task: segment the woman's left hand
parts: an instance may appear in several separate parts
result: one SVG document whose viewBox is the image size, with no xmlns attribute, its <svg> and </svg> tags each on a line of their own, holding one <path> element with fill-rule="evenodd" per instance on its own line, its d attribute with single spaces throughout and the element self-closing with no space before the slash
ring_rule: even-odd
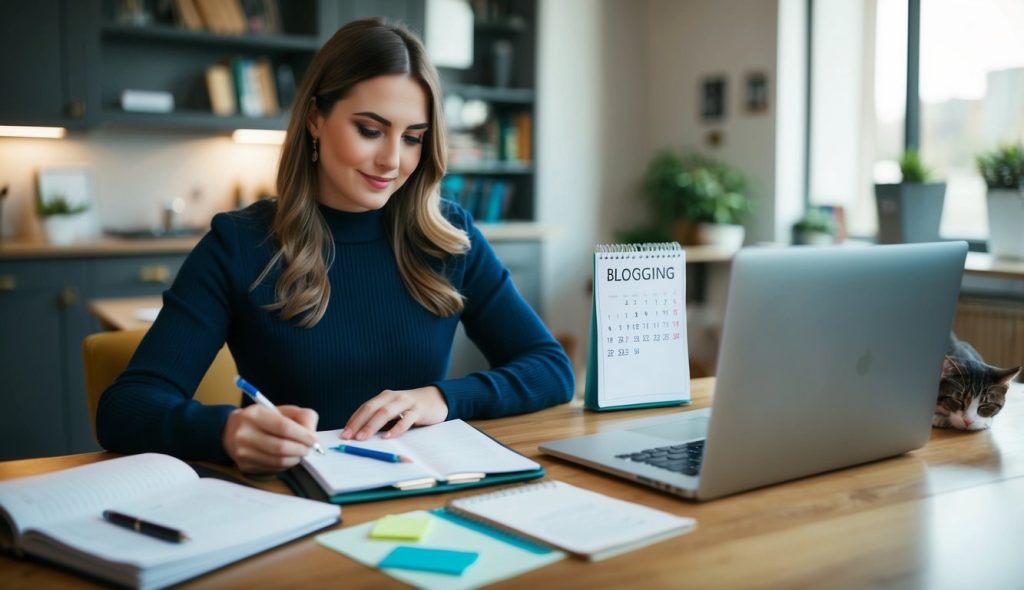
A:
<svg viewBox="0 0 1024 590">
<path fill-rule="evenodd" d="M 366 440 L 382 429 L 387 423 L 397 420 L 392 428 L 383 435 L 384 438 L 394 438 L 416 425 L 422 426 L 436 424 L 442 422 L 447 418 L 448 408 L 445 397 L 436 386 L 428 386 L 416 389 L 399 391 L 386 390 L 366 402 L 355 411 L 339 436 L 343 439 Z"/>
</svg>

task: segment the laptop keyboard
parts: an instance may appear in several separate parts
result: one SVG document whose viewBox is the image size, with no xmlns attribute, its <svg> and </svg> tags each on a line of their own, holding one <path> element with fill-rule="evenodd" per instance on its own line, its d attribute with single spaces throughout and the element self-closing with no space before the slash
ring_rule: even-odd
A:
<svg viewBox="0 0 1024 590">
<path fill-rule="evenodd" d="M 705 439 L 682 444 L 659 447 L 643 450 L 638 452 L 616 455 L 616 458 L 642 463 L 691 476 L 695 476 L 699 473 L 703 455 Z"/>
</svg>

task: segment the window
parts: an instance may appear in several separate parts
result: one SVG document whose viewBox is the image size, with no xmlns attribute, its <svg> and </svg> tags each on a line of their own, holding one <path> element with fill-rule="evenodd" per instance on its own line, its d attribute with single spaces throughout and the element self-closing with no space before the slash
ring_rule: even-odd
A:
<svg viewBox="0 0 1024 590">
<path fill-rule="evenodd" d="M 874 236 L 877 231 L 874 183 L 900 181 L 898 161 L 907 145 L 917 145 L 923 161 L 947 187 L 941 232 L 946 237 L 983 239 L 986 235 L 985 187 L 974 166 L 975 155 L 1003 143 L 1024 141 L 1024 44 L 1019 33 L 1024 29 L 1024 0 L 918 0 L 896 0 L 813 0 L 809 169 L 809 203 L 845 206 L 849 232 L 856 236 Z M 907 71 L 918 72 L 919 101 L 909 105 L 920 122 L 918 137 L 906 137 Z M 919 62 L 908 66 L 909 23 L 920 23 Z"/>
<path fill-rule="evenodd" d="M 987 232 L 985 196 L 986 188 L 975 166 L 975 155 L 1003 143 L 1024 140 L 1024 16 L 1024 3 L 1020 0 L 921 0 L 920 97 L 921 113 L 920 156 L 947 185 L 942 224 L 943 236 L 984 238 Z"/>
</svg>

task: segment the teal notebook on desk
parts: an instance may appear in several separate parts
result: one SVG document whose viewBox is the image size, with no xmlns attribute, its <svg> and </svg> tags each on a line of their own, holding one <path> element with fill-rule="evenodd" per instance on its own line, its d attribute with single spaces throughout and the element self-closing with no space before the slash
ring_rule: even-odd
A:
<svg viewBox="0 0 1024 590">
<path fill-rule="evenodd" d="M 594 410 L 609 410 L 681 404 L 690 402 L 690 387 L 687 342 L 685 294 L 685 253 L 677 242 L 648 244 L 598 245 L 595 250 L 592 313 L 586 378 L 585 407 Z"/>
<path fill-rule="evenodd" d="M 381 567 L 381 572 L 417 588 L 444 590 L 456 590 L 477 588 L 519 575 L 564 559 L 567 554 L 504 533 L 498 530 L 464 519 L 441 508 L 430 511 L 416 511 L 396 516 L 416 518 L 428 518 L 432 521 L 428 533 L 416 541 L 391 540 L 373 538 L 370 533 L 376 523 L 369 522 L 336 530 L 320 535 L 316 539 L 318 543 L 370 567 Z M 459 575 L 387 567 L 386 557 L 399 547 L 464 551 L 478 554 L 478 558 Z"/>
<path fill-rule="evenodd" d="M 395 463 L 329 450 L 325 456 L 310 452 L 299 465 L 285 473 L 282 477 L 299 495 L 340 504 L 368 501 L 414 494 L 436 493 L 541 477 L 545 472 L 538 463 L 512 450 L 460 419 L 413 429 L 394 439 L 385 439 L 378 435 L 364 441 L 342 441 L 338 438 L 339 430 L 317 432 L 320 445 L 326 450 L 345 442 L 363 448 L 401 455 L 411 461 Z"/>
</svg>

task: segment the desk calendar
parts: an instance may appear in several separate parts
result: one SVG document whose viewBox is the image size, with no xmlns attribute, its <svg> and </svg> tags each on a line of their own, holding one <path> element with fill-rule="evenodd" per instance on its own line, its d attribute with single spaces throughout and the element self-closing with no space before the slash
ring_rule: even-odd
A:
<svg viewBox="0 0 1024 590">
<path fill-rule="evenodd" d="M 685 285 L 685 253 L 677 243 L 625 245 L 600 245 L 595 249 L 593 303 L 585 394 L 585 407 L 600 410 L 686 403 L 690 401 L 690 391 L 686 328 Z"/>
</svg>

